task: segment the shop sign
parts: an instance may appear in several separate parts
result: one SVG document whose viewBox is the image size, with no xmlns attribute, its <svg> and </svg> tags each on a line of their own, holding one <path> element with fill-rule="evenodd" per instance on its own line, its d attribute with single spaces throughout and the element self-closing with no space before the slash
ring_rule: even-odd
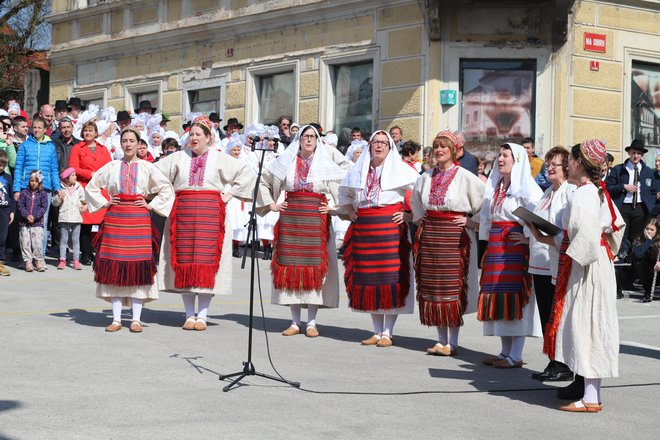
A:
<svg viewBox="0 0 660 440">
<path fill-rule="evenodd" d="M 584 34 L 584 50 L 593 52 L 606 53 L 606 35 L 586 32 Z"/>
</svg>

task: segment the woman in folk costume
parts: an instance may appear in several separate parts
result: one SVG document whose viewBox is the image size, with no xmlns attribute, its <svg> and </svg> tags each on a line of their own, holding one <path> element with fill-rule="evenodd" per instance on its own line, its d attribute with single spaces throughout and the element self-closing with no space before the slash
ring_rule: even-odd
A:
<svg viewBox="0 0 660 440">
<path fill-rule="evenodd" d="M 257 216 L 257 236 L 263 247 L 263 260 L 271 260 L 273 253 L 272 248 L 272 242 L 274 238 L 274 229 L 279 219 L 279 212 L 272 211 L 263 216 Z M 279 156 L 279 152 L 283 150 L 283 146 L 280 142 L 279 126 L 264 126 L 263 130 L 260 134 L 259 148 L 267 150 L 264 157 L 263 169 L 267 169 Z M 284 202 L 284 194 L 281 194 L 278 203 Z M 257 159 L 257 165 L 262 152 L 256 152 Z"/>
<path fill-rule="evenodd" d="M 564 231 L 560 249 L 559 270 L 551 315 L 543 350 L 553 359 L 566 364 L 576 375 L 576 381 L 567 388 L 583 385 L 583 399 L 559 408 L 564 411 L 575 412 L 598 412 L 603 408 L 600 389 L 602 378 L 618 377 L 619 330 L 616 303 L 616 282 L 612 260 L 617 253 L 625 230 L 625 223 L 599 178 L 600 167 L 606 159 L 605 147 L 599 140 L 595 139 L 573 146 L 568 163 L 569 179 L 578 185 L 563 214 L 562 223 Z M 547 239 L 531 226 L 534 235 L 540 240 Z"/>
<path fill-rule="evenodd" d="M 308 308 L 306 335 L 313 338 L 319 335 L 316 325 L 316 314 L 319 307 L 337 308 L 339 299 L 338 271 L 334 239 L 330 222 L 327 194 L 337 200 L 338 186 L 349 167 L 349 163 L 340 152 L 323 144 L 315 128 L 309 125 L 303 127 L 288 147 L 264 172 L 260 187 L 257 213 L 262 216 L 272 211 L 279 212 L 280 218 L 275 228 L 274 250 L 271 268 L 273 280 L 272 303 L 291 307 L 292 324 L 283 333 L 284 337 L 300 333 L 301 307 Z M 285 201 L 277 204 L 281 192 L 286 192 Z"/>
<path fill-rule="evenodd" d="M 369 148 L 365 149 L 357 162 L 344 179 L 339 189 L 339 203 L 353 223 L 349 227 L 344 240 L 345 247 L 343 257 L 345 272 L 344 278 L 350 306 L 354 311 L 371 312 L 375 335 L 360 343 L 364 345 L 391 346 L 393 328 L 399 314 L 408 314 L 414 311 L 414 290 L 410 233 L 407 224 L 411 219 L 410 211 L 404 213 L 404 202 L 420 175 L 402 162 L 392 139 L 386 131 L 378 130 L 371 136 Z"/>
<path fill-rule="evenodd" d="M 417 294 L 422 324 L 437 327 L 438 341 L 434 347 L 427 349 L 428 354 L 443 356 L 452 356 L 457 352 L 459 331 L 469 303 L 475 311 L 479 286 L 478 277 L 476 237 L 473 231 L 475 224 L 467 217 L 478 213 L 483 203 L 484 184 L 480 179 L 456 163 L 456 154 L 462 143 L 451 131 L 446 130 L 437 134 L 433 142 L 433 153 L 437 163 L 435 167 L 422 174 L 415 186 L 411 199 L 414 222 L 420 225 L 415 242 L 415 270 L 417 281 Z M 402 162 L 403 165 L 414 171 L 411 167 Z"/>
<path fill-rule="evenodd" d="M 91 213 L 107 208 L 101 227 L 95 238 L 96 257 L 93 268 L 97 285 L 96 296 L 112 302 L 113 321 L 106 329 L 107 333 L 121 330 L 121 306 L 132 304 L 133 313 L 130 332 L 142 332 L 140 317 L 143 303 L 158 299 L 158 288 L 154 281 L 157 267 L 156 258 L 158 251 L 158 233 L 152 225 L 150 214 L 152 210 L 163 216 L 168 216 L 174 201 L 174 192 L 171 184 L 152 164 L 138 159 L 136 154 L 139 140 L 139 132 L 130 126 L 122 130 L 121 141 L 124 154 L 123 159 L 110 162 L 96 172 L 86 187 L 86 199 Z M 107 200 L 102 191 L 106 189 L 112 199 Z M 144 199 L 154 197 L 149 203 Z"/>
<path fill-rule="evenodd" d="M 235 197 L 246 201 L 250 200 L 256 178 L 246 163 L 213 148 L 212 122 L 205 115 L 195 118 L 190 128 L 187 149 L 165 156 L 155 164 L 174 186 L 176 197 L 173 209 L 165 228 L 159 264 L 160 289 L 182 294 L 186 317 L 183 330 L 205 331 L 208 310 L 213 294 L 230 294 L 232 286 L 231 224 L 226 212 L 226 203 Z M 197 314 L 195 314 L 195 300 L 197 296 L 198 300 Z M 228 184 L 230 189 L 224 190 Z"/>
<path fill-rule="evenodd" d="M 499 336 L 501 340 L 501 350 L 499 355 L 486 358 L 482 362 L 499 368 L 515 368 L 523 366 L 522 353 L 526 336 L 540 337 L 542 334 L 539 316 L 528 273 L 528 247 L 521 243 L 524 222 L 512 213 L 519 206 L 527 207 L 535 206 L 541 198 L 543 193 L 532 177 L 526 152 L 519 144 L 508 143 L 501 146 L 496 166 L 492 171 L 485 188 L 484 201 L 480 214 L 479 236 L 481 240 L 489 240 L 483 266 L 477 311 L 479 320 L 483 322 L 484 336 Z"/>
<path fill-rule="evenodd" d="M 232 198 L 227 204 L 227 215 L 229 216 L 232 227 L 232 257 L 240 257 L 239 246 L 241 242 L 244 243 L 248 241 L 248 225 L 251 207 L 251 203 L 247 203 L 236 198 Z M 242 136 L 237 133 L 233 133 L 226 145 L 225 153 L 241 161 L 248 163 L 242 154 L 243 148 L 243 141 Z M 230 189 L 232 185 L 227 185 L 226 190 Z"/>
<path fill-rule="evenodd" d="M 533 278 L 534 291 L 544 336 L 547 332 L 547 325 L 552 307 L 556 281 L 558 262 L 558 251 L 551 236 L 540 242 L 533 236 L 529 238 L 530 255 L 529 272 Z M 563 213 L 572 194 L 576 189 L 575 185 L 568 183 L 568 161 L 569 153 L 564 147 L 554 147 L 545 154 L 545 165 L 548 178 L 551 185 L 544 193 L 540 201 L 533 207 L 529 207 L 535 214 L 556 225 L 561 226 Z M 566 365 L 551 359 L 543 372 L 532 374 L 532 378 L 543 381 L 556 381 L 572 379 L 573 375 Z M 525 235 L 530 235 L 527 229 Z"/>
</svg>

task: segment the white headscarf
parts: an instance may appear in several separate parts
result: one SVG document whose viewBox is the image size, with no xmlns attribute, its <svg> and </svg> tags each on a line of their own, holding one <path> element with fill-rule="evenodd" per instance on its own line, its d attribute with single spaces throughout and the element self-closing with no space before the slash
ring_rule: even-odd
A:
<svg viewBox="0 0 660 440">
<path fill-rule="evenodd" d="M 336 147 L 338 143 L 338 136 L 334 133 L 329 133 L 324 136 L 324 142 L 334 147 Z"/>
<path fill-rule="evenodd" d="M 353 157 L 354 153 L 358 148 L 362 149 L 362 151 L 369 146 L 368 142 L 360 139 L 361 140 L 353 140 L 347 149 L 345 156 L 349 161 L 353 162 Z"/>
<path fill-rule="evenodd" d="M 291 166 L 295 166 L 295 161 L 300 149 L 300 139 L 303 133 L 309 128 L 311 128 L 316 137 L 316 147 L 307 179 L 309 183 L 328 181 L 335 181 L 339 182 L 345 176 L 346 172 L 333 161 L 328 146 L 321 141 L 318 131 L 312 125 L 306 125 L 301 128 L 295 138 L 281 155 L 269 165 L 268 169 L 278 180 L 284 181 Z"/>
<path fill-rule="evenodd" d="M 370 144 L 377 134 L 382 134 L 387 137 L 390 148 L 387 156 L 384 161 L 380 185 L 383 191 L 392 190 L 414 184 L 420 176 L 414 169 L 402 161 L 401 157 L 396 148 L 393 140 L 388 132 L 383 130 L 377 130 L 372 135 L 370 139 Z M 362 189 L 366 187 L 366 181 L 371 163 L 371 156 L 370 147 L 365 147 L 356 163 L 342 181 L 341 186 L 358 189 Z"/>
<path fill-rule="evenodd" d="M 235 147 L 242 147 L 243 145 L 243 141 L 242 136 L 236 132 L 234 133 L 233 133 L 229 139 L 225 148 L 225 153 L 227 154 L 231 154 L 231 150 Z M 241 153 L 243 152 L 241 148 Z"/>
<path fill-rule="evenodd" d="M 526 151 L 520 144 L 507 143 L 511 149 L 514 161 L 513 167 L 511 173 L 510 185 L 506 195 L 523 198 L 527 202 L 536 203 L 542 198 L 543 192 L 531 175 L 531 170 Z M 494 193 L 496 192 L 501 179 L 501 175 L 495 163 L 487 182 L 484 195 L 485 199 L 492 200 Z"/>
</svg>

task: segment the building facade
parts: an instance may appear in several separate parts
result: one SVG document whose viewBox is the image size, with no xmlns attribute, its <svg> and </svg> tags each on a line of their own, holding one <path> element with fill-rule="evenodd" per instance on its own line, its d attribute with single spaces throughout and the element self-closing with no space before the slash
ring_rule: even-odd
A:
<svg viewBox="0 0 660 440">
<path fill-rule="evenodd" d="M 447 127 L 465 131 L 470 145 L 476 149 L 498 146 L 504 139 L 533 137 L 543 151 L 557 144 L 570 145 L 591 137 L 603 137 L 617 159 L 633 137 L 642 136 L 650 147 L 659 145 L 660 73 L 660 6 L 656 1 L 633 0 L 617 2 L 553 0 L 523 1 L 369 0 L 53 0 L 50 101 L 76 96 L 99 105 L 131 110 L 143 99 L 150 99 L 156 108 L 167 113 L 177 129 L 188 111 L 218 112 L 225 121 L 233 117 L 244 123 L 271 122 L 284 113 L 300 123 L 318 121 L 326 129 L 334 129 L 345 143 L 353 126 L 367 131 L 399 125 L 407 138 L 429 145 L 436 132 Z"/>
</svg>

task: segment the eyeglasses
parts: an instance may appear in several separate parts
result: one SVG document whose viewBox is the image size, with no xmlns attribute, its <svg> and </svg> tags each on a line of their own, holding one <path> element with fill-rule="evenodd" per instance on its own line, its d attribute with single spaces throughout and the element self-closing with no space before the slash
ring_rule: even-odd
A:
<svg viewBox="0 0 660 440">
<path fill-rule="evenodd" d="M 316 137 L 316 136 L 312 134 L 307 134 L 309 135 L 303 135 L 302 138 L 305 139 L 315 139 Z"/>
<path fill-rule="evenodd" d="M 545 165 L 547 169 L 554 168 L 558 168 L 563 166 L 563 163 L 558 163 L 546 162 Z"/>
<path fill-rule="evenodd" d="M 374 140 L 370 143 L 373 145 L 389 145 L 389 142 L 385 140 Z"/>
<path fill-rule="evenodd" d="M 281 126 L 286 127 L 290 126 L 289 125 L 288 123 L 281 123 Z"/>
</svg>

